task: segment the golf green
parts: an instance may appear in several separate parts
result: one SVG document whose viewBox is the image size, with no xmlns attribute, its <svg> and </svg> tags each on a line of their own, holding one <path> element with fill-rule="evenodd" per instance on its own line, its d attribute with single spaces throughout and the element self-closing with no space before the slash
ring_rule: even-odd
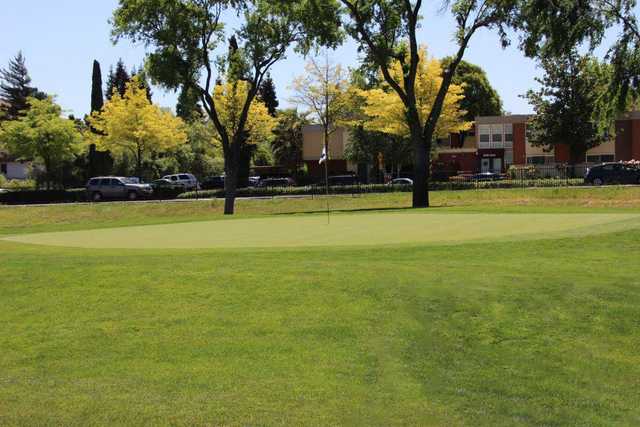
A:
<svg viewBox="0 0 640 427">
<path fill-rule="evenodd" d="M 457 243 L 472 241 L 496 241 L 500 240 L 554 238 L 565 236 L 578 236 L 640 227 L 640 214 L 504 214 L 416 213 L 392 212 L 394 213 L 340 214 L 332 216 L 329 225 L 326 216 L 317 215 L 284 216 L 273 218 L 237 219 L 102 229 L 66 232 L 44 233 L 8 237 L 4 239 L 22 243 L 65 247 L 126 249 L 195 248 L 264 248 L 322 246 L 345 246 L 399 244 Z"/>
</svg>

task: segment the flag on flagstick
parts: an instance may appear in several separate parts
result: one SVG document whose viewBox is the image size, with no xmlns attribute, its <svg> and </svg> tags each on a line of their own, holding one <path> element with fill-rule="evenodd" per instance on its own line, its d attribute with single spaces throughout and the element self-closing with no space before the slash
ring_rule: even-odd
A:
<svg viewBox="0 0 640 427">
<path fill-rule="evenodd" d="M 319 164 L 322 164 L 327 161 L 327 157 L 326 145 L 323 149 L 322 154 L 319 160 Z"/>
</svg>

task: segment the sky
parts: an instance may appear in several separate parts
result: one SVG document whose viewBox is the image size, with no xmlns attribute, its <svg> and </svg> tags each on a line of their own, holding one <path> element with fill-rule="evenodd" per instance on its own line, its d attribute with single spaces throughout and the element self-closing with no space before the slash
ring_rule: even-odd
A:
<svg viewBox="0 0 640 427">
<path fill-rule="evenodd" d="M 5 0 L 0 18 L 0 67 L 4 68 L 20 49 L 25 56 L 33 84 L 45 92 L 56 95 L 57 102 L 69 113 L 81 117 L 90 110 L 91 77 L 93 59 L 101 63 L 104 83 L 110 66 L 122 58 L 129 68 L 139 68 L 145 58 L 145 47 L 125 40 L 115 45 L 111 42 L 109 18 L 117 5 L 117 0 Z M 531 113 L 531 108 L 521 96 L 529 89 L 537 87 L 535 77 L 541 74 L 534 60 L 526 58 L 514 45 L 503 50 L 494 31 L 484 30 L 474 36 L 464 59 L 480 66 L 486 71 L 490 81 L 502 98 L 505 111 L 515 114 Z M 454 21 L 449 14 L 438 12 L 438 2 L 430 2 L 423 9 L 423 19 L 418 42 L 427 45 L 430 54 L 438 58 L 454 54 L 456 46 L 453 40 Z M 271 72 L 281 107 L 289 106 L 290 86 L 293 79 L 304 72 L 305 58 L 291 52 L 287 58 L 274 66 Z M 346 66 L 358 66 L 358 55 L 355 43 L 351 41 L 330 53 L 332 60 Z M 154 88 L 154 101 L 165 107 L 175 108 L 177 94 Z"/>
</svg>

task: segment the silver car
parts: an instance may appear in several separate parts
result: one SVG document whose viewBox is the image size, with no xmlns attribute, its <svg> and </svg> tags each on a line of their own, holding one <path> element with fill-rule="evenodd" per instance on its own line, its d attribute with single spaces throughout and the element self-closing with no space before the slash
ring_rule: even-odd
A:
<svg viewBox="0 0 640 427">
<path fill-rule="evenodd" d="M 122 177 L 97 177 L 89 180 L 86 186 L 87 196 L 93 201 L 100 201 L 106 199 L 121 199 L 136 200 L 140 198 L 148 197 L 152 194 L 153 190 L 151 186 L 147 184 L 135 184 L 127 182 L 127 179 Z"/>
<path fill-rule="evenodd" d="M 199 184 L 197 178 L 193 175 L 189 173 L 181 173 L 179 174 L 167 175 L 161 178 L 176 184 L 182 185 L 186 191 L 196 190 L 200 189 L 199 188 Z"/>
</svg>

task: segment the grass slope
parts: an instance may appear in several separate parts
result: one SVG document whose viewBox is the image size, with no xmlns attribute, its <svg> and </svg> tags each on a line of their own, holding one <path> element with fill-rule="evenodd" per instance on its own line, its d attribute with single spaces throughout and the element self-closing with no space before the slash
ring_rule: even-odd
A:
<svg viewBox="0 0 640 427">
<path fill-rule="evenodd" d="M 330 247 L 362 245 L 386 245 L 436 243 L 457 243 L 473 241 L 493 241 L 518 238 L 529 239 L 600 233 L 640 227 L 640 214 L 536 214 L 424 213 L 396 212 L 394 213 L 344 214 L 334 215 L 330 221 L 325 215 L 287 216 L 248 219 L 139 226 L 65 232 L 41 233 L 14 236 L 5 239 L 17 242 L 69 247 L 98 248 L 160 249 L 165 248 L 197 249 L 210 248 L 266 248 L 322 246 Z"/>
<path fill-rule="evenodd" d="M 640 230 L 630 229 L 613 233 L 539 240 L 389 247 L 201 250 L 93 250 L 39 246 L 0 241 L 0 425 L 448 425 L 640 425 L 640 321 Z M 24 232 L 86 229 L 85 221 L 103 206 L 88 206 L 83 220 L 61 216 L 52 208 L 51 222 L 21 227 Z M 143 223 L 137 206 L 130 205 L 96 223 L 126 225 Z M 153 205 L 148 223 L 195 216 Z M 491 212 L 535 210 L 502 201 Z M 461 200 L 460 212 L 484 210 L 472 200 Z M 568 212 L 586 203 L 567 200 Z M 549 211 L 562 211 L 560 200 L 554 200 Z M 17 222 L 3 228 L 15 234 Z M 164 209 L 163 215 L 154 216 L 154 209 Z"/>
</svg>

